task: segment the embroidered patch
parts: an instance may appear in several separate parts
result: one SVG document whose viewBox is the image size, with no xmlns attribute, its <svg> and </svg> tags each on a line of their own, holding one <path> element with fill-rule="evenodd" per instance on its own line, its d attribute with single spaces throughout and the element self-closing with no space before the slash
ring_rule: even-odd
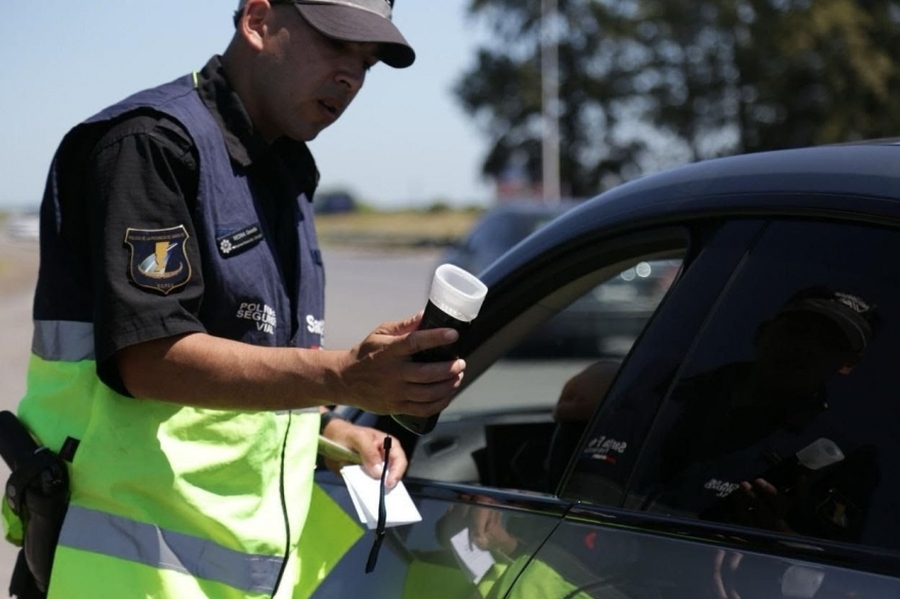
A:
<svg viewBox="0 0 900 599">
<path fill-rule="evenodd" d="M 185 245 L 189 235 L 183 224 L 172 228 L 150 230 L 127 228 L 124 242 L 131 248 L 130 276 L 136 285 L 159 292 L 166 295 L 175 289 L 184 285 L 191 279 L 191 267 L 185 249 Z"/>
<path fill-rule="evenodd" d="M 251 248 L 264 238 L 259 223 L 255 223 L 244 227 L 240 230 L 223 235 L 217 237 L 217 246 L 220 254 L 225 258 L 239 254 Z"/>
</svg>

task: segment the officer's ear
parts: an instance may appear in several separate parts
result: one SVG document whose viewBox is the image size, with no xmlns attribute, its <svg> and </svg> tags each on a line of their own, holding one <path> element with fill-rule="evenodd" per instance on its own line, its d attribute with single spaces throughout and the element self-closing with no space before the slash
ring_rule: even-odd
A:
<svg viewBox="0 0 900 599">
<path fill-rule="evenodd" d="M 236 23 L 237 35 L 241 37 L 252 47 L 257 50 L 262 49 L 267 30 L 271 23 L 271 16 L 272 7 L 267 0 L 247 0 L 241 14 Z"/>
</svg>

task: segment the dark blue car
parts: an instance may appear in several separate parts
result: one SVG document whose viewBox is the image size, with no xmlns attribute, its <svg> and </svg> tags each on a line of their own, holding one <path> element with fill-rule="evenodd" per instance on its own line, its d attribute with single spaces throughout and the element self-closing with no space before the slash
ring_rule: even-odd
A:
<svg viewBox="0 0 900 599">
<path fill-rule="evenodd" d="M 488 266 L 480 275 L 490 290 L 483 309 L 465 339 L 466 384 L 431 433 L 418 437 L 397 426 L 390 417 L 347 411 L 348 416 L 391 432 L 412 458 L 405 482 L 423 520 L 387 529 L 373 572 L 364 570 L 376 534 L 359 527 L 320 569 L 315 597 L 700 599 L 885 599 L 900 595 L 900 336 L 900 146 L 880 142 L 755 154 L 699 163 L 628 183 L 563 213 Z M 644 263 L 679 265 L 626 355 L 616 359 L 559 354 L 526 361 L 505 358 L 549 319 L 607 282 Z M 337 506 L 354 522 L 357 515 L 341 478 L 322 468 L 316 475 L 321 494 L 314 510 Z"/>
</svg>

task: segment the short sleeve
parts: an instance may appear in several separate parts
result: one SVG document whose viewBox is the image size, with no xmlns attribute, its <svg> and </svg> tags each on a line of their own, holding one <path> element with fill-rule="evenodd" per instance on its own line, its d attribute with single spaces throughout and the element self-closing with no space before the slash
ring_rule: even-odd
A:
<svg viewBox="0 0 900 599">
<path fill-rule="evenodd" d="M 118 123 L 101 137 L 87 162 L 85 185 L 91 234 L 91 259 L 96 358 L 99 378 L 115 390 L 126 394 L 114 357 L 116 352 L 126 347 L 156 339 L 204 331 L 198 315 L 204 288 L 198 242 L 191 216 L 191 207 L 195 205 L 198 181 L 197 162 L 189 137 L 177 123 L 156 116 L 140 115 Z"/>
</svg>

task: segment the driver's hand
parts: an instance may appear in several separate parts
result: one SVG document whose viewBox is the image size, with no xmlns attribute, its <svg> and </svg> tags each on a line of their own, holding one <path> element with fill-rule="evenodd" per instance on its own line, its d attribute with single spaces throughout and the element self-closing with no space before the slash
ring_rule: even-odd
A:
<svg viewBox="0 0 900 599">
<path fill-rule="evenodd" d="M 602 401 L 610 387 L 620 365 L 619 361 L 609 360 L 601 360 L 596 362 L 571 378 L 565 383 L 553 412 L 553 419 L 558 422 L 575 422 L 584 423 L 588 421 L 597 407 Z"/>
</svg>

